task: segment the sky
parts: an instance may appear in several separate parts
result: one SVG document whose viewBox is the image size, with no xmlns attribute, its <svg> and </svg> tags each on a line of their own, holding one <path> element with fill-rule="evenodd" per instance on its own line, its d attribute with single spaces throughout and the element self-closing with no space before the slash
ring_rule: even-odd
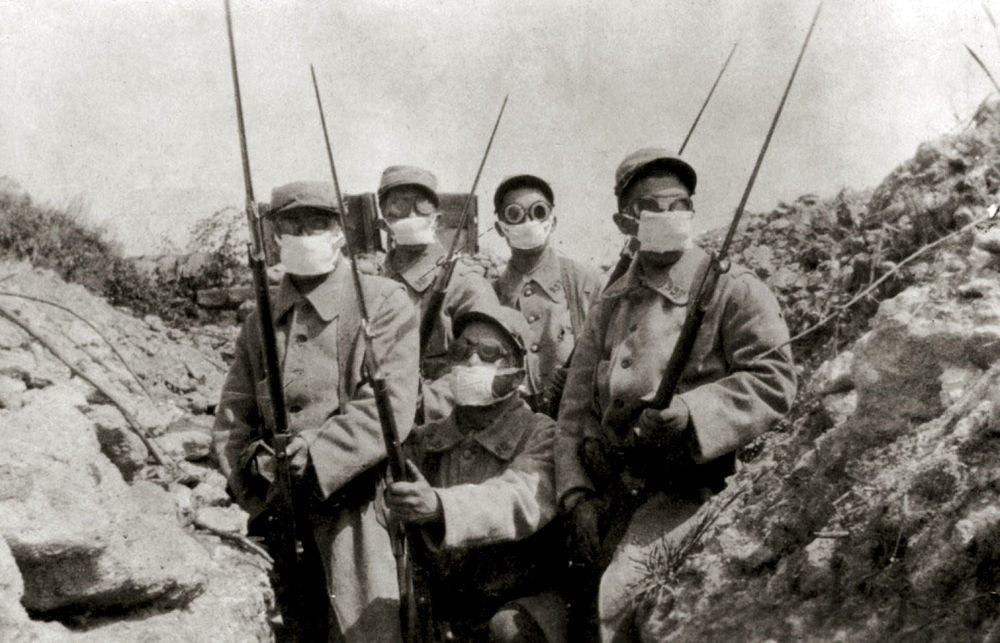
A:
<svg viewBox="0 0 1000 643">
<path fill-rule="evenodd" d="M 502 99 L 510 100 L 478 187 L 482 244 L 493 249 L 504 247 L 491 228 L 492 192 L 504 176 L 528 171 L 549 180 L 555 192 L 558 248 L 582 260 L 609 262 L 622 245 L 612 221 L 614 169 L 629 152 L 647 146 L 678 148 L 733 43 L 739 46 L 684 155 L 700 174 L 695 206 L 700 230 L 726 224 L 739 201 L 816 6 L 808 0 L 452 0 L 343 2 L 231 0 L 254 187 L 258 200 L 267 200 L 272 187 L 294 180 L 325 180 L 329 175 L 308 65 L 316 66 L 342 187 L 348 193 L 373 191 L 386 165 L 415 164 L 435 171 L 442 191 L 465 192 L 470 188 Z M 130 255 L 184 245 L 192 223 L 227 206 L 242 206 L 244 193 L 222 0 L 0 0 L 0 175 L 15 180 L 37 201 L 73 207 L 108 229 Z M 966 43 L 1000 74 L 1000 41 L 978 0 L 827 0 L 750 199 L 750 209 L 766 210 L 808 192 L 830 197 L 841 189 L 873 187 L 921 143 L 964 126 L 993 86 L 964 49 Z M 1000 18 L 1000 0 L 988 0 L 986 6 Z"/>
</svg>

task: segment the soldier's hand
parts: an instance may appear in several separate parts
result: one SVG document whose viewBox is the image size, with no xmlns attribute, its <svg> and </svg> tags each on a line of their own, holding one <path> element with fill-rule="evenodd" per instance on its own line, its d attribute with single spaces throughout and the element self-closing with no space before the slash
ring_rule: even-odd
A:
<svg viewBox="0 0 1000 643">
<path fill-rule="evenodd" d="M 408 470 L 413 478 L 413 482 L 401 481 L 396 481 L 387 486 L 385 494 L 386 505 L 395 517 L 403 522 L 424 523 L 441 520 L 443 513 L 439 496 L 421 473 L 419 469 L 412 461 L 408 460 L 407 465 Z"/>
<path fill-rule="evenodd" d="M 295 435 L 286 447 L 286 456 L 288 460 L 289 472 L 292 477 L 296 479 L 302 479 L 305 475 L 309 462 L 309 452 L 308 445 L 304 439 Z"/>
<path fill-rule="evenodd" d="M 599 524 L 599 518 L 601 514 L 600 499 L 591 496 L 587 496 L 577 502 L 571 511 L 569 518 L 569 542 L 571 554 L 575 562 L 593 566 L 597 564 L 601 556 L 601 542 Z"/>
<path fill-rule="evenodd" d="M 672 446 L 679 438 L 686 437 L 691 418 L 687 404 L 678 396 L 674 396 L 670 405 L 665 409 L 647 409 L 642 412 L 637 425 L 633 430 L 636 440 L 640 445 L 661 446 Z"/>
</svg>

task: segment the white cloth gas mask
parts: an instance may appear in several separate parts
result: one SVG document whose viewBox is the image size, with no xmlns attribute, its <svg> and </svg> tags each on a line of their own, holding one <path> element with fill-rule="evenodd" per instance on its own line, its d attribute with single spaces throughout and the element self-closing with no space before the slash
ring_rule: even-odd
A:
<svg viewBox="0 0 1000 643">
<path fill-rule="evenodd" d="M 511 247 L 516 249 L 529 250 L 540 247 L 545 244 L 552 230 L 554 218 L 550 217 L 543 221 L 531 220 L 518 224 L 508 224 L 499 220 L 498 224 Z"/>
<path fill-rule="evenodd" d="M 325 274 L 331 272 L 334 268 L 339 250 L 344 242 L 343 232 L 327 230 L 317 234 L 303 235 L 281 235 L 276 239 L 280 250 L 280 259 L 287 272 L 295 275 L 310 276 Z"/>
<path fill-rule="evenodd" d="M 452 391 L 454 396 L 456 405 L 479 407 L 491 405 L 509 397 L 518 391 L 516 387 L 508 393 L 499 397 L 495 396 L 493 390 L 494 381 L 496 377 L 518 373 L 522 369 L 516 368 L 500 368 L 495 364 L 487 363 L 474 365 L 456 365 L 452 367 L 451 374 Z"/>
<path fill-rule="evenodd" d="M 392 220 L 387 220 L 391 233 L 392 239 L 395 244 L 402 246 L 416 246 L 432 244 L 436 239 L 435 231 L 437 218 L 437 214 L 425 216 L 416 216 Z"/>
<path fill-rule="evenodd" d="M 637 238 L 640 244 L 640 250 L 646 252 L 675 252 L 689 249 L 693 247 L 693 239 L 692 224 L 694 211 L 668 211 L 662 212 L 640 211 Z"/>
</svg>

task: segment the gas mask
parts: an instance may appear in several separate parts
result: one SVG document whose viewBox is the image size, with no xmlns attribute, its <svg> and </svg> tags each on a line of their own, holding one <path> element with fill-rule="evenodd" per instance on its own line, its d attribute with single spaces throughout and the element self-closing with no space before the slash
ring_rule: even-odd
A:
<svg viewBox="0 0 1000 643">
<path fill-rule="evenodd" d="M 636 237 L 640 243 L 642 252 L 652 252 L 657 253 L 683 251 L 693 247 L 692 221 L 694 213 L 690 211 L 673 211 L 655 212 L 644 210 L 639 215 L 638 231 Z"/>
<path fill-rule="evenodd" d="M 344 242 L 344 236 L 342 231 L 335 232 L 328 230 L 317 234 L 303 235 L 281 235 L 276 239 L 280 250 L 280 259 L 288 273 L 303 276 L 314 276 L 328 273 L 332 271 L 336 263 L 338 251 Z"/>
<path fill-rule="evenodd" d="M 521 368 L 499 368 L 495 363 L 471 365 L 456 365 L 452 367 L 451 376 L 452 391 L 457 406 L 482 407 L 491 405 L 508 398 L 517 391 L 517 387 L 523 377 Z"/>
<path fill-rule="evenodd" d="M 436 240 L 435 230 L 437 215 L 428 215 L 403 218 L 387 221 L 393 242 L 397 245 L 404 246 L 419 246 L 431 244 Z"/>
<path fill-rule="evenodd" d="M 518 224 L 508 224 L 499 220 L 498 224 L 511 247 L 516 249 L 529 250 L 540 247 L 545 244 L 552 229 L 554 219 L 550 217 L 543 221 L 531 220 Z"/>
</svg>

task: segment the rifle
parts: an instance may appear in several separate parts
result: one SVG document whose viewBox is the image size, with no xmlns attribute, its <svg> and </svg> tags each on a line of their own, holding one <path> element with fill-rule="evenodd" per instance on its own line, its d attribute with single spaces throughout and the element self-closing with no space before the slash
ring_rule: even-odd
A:
<svg viewBox="0 0 1000 643">
<path fill-rule="evenodd" d="M 289 431 L 285 400 L 267 279 L 262 220 L 253 193 L 229 0 L 224 1 L 246 201 L 246 211 L 249 229 L 248 258 L 253 278 L 257 311 L 264 351 L 264 370 L 273 410 L 273 430 L 265 418 L 261 427 L 262 438 L 274 450 L 275 478 L 267 510 L 268 548 L 274 561 L 274 569 L 287 596 L 281 603 L 285 629 L 294 640 L 305 641 L 326 638 L 328 626 L 325 612 L 306 609 L 315 598 L 307 591 L 306 580 L 314 570 L 307 569 L 305 544 L 300 537 L 301 522 L 296 509 L 286 448 L 293 437 Z M 328 600 L 323 591 L 322 601 Z"/>
<path fill-rule="evenodd" d="M 419 331 L 420 337 L 420 351 L 421 357 L 425 354 L 436 320 L 441 310 L 447 290 L 451 280 L 458 257 L 458 252 L 460 232 L 466 228 L 470 212 L 469 208 L 503 114 L 509 94 L 504 99 L 494 125 L 471 188 L 463 205 L 459 219 L 459 224 L 442 267 L 435 279 L 425 312 L 421 318 Z"/>
<path fill-rule="evenodd" d="M 686 135 L 676 154 L 680 155 L 683 153 L 697 125 L 725 71 L 739 43 L 734 43 L 723 65 L 713 83 Z M 619 279 L 627 270 L 640 246 L 635 238 L 630 236 L 627 241 L 621 253 L 618 261 L 611 273 L 605 285 L 605 289 Z"/>
<path fill-rule="evenodd" d="M 822 1 L 817 7 L 792 71 L 755 163 L 754 167 L 726 235 L 719 249 L 710 255 L 708 265 L 697 285 L 693 290 L 696 294 L 689 307 L 676 343 L 656 392 L 651 400 L 632 410 L 624 419 L 622 425 L 629 431 L 636 424 L 642 411 L 646 408 L 665 409 L 670 405 L 684 370 L 689 360 L 702 322 L 706 314 L 720 276 L 731 268 L 727 255 L 776 127 L 793 84 L 822 7 Z"/>
<path fill-rule="evenodd" d="M 565 385 L 565 372 L 569 367 L 573 357 L 575 348 L 562 366 L 563 373 L 554 372 L 548 387 L 548 392 L 543 391 L 544 398 L 542 404 L 546 408 L 540 409 L 551 416 L 556 417 Z M 639 242 L 635 236 L 628 236 L 625 245 L 620 253 L 619 258 L 611 272 L 603 288 L 604 291 L 625 274 L 639 249 Z M 738 41 L 732 47 L 687 133 L 677 153 L 682 154 L 725 71 L 737 47 Z"/>
<path fill-rule="evenodd" d="M 363 376 L 372 386 L 378 416 L 381 426 L 391 474 L 394 480 L 412 480 L 407 473 L 397 426 L 390 399 L 385 376 L 374 352 L 373 336 L 356 255 L 345 226 L 344 243 L 350 262 L 355 293 L 360 313 L 365 349 L 363 364 Z M 413 586 L 413 568 L 407 531 L 401 522 L 389 527 L 393 553 L 395 559 L 400 600 L 400 618 L 401 630 L 406 641 L 412 643 L 418 640 L 417 603 Z M 310 64 L 310 71 L 317 102 L 324 140 L 338 205 L 342 218 L 347 215 L 336 171 L 318 84 L 314 68 Z"/>
</svg>

